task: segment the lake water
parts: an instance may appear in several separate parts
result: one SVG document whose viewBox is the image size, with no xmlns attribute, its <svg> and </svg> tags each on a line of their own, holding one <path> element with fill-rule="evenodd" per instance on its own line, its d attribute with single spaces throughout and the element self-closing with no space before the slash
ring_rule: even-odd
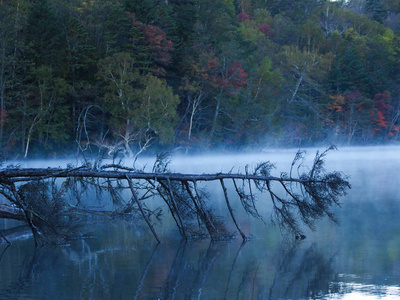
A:
<svg viewBox="0 0 400 300">
<path fill-rule="evenodd" d="M 9 247 L 4 243 L 0 243 L 0 299 L 400 299 L 400 147 L 365 147 L 361 148 L 342 148 L 327 155 L 327 170 L 340 170 L 350 176 L 352 188 L 345 197 L 341 198 L 342 207 L 333 209 L 340 222 L 339 226 L 325 219 L 318 222 L 316 232 L 305 229 L 307 238 L 299 243 L 294 243 L 277 229 L 259 222 L 244 214 L 239 217 L 243 229 L 255 238 L 243 245 L 240 238 L 229 241 L 212 243 L 207 239 L 183 242 L 180 238 L 177 230 L 167 217 L 155 227 L 162 241 L 158 246 L 150 232 L 142 222 L 121 221 L 92 224 L 88 229 L 90 238 L 72 240 L 68 246 L 49 246 L 35 250 L 32 237 L 28 235 L 24 238 L 16 240 Z M 267 160 L 277 163 L 277 172 L 288 171 L 296 150 L 270 150 L 259 154 L 249 155 L 214 155 L 207 157 L 188 157 L 174 158 L 171 169 L 193 173 L 216 172 L 228 172 L 236 165 L 235 171 L 243 171 L 246 164 Z M 210 199 L 222 216 L 226 216 L 222 191 L 209 185 Z M 268 205 L 262 205 L 269 199 L 265 198 L 258 202 L 268 217 Z M 308 149 L 311 160 L 317 149 Z M 0 229 L 11 224 L 0 221 Z M 43 167 L 43 162 L 37 162 L 38 166 Z"/>
</svg>

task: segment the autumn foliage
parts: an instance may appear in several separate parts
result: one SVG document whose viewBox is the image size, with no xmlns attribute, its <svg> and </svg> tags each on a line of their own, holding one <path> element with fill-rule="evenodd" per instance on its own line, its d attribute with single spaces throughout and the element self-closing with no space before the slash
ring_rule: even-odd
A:
<svg viewBox="0 0 400 300">
<path fill-rule="evenodd" d="M 168 40 L 165 32 L 156 26 L 150 25 L 146 25 L 143 30 L 144 35 L 145 39 L 143 40 L 144 45 L 148 45 L 150 49 L 150 55 L 156 62 L 166 64 L 171 62 L 171 53 L 174 49 L 172 41 Z"/>
<path fill-rule="evenodd" d="M 376 94 L 374 98 L 374 105 L 375 109 L 371 111 L 372 118 L 371 122 L 374 126 L 372 132 L 376 134 L 379 133 L 386 133 L 390 136 L 394 136 L 399 129 L 399 125 L 394 125 L 390 126 L 391 118 L 391 114 L 393 111 L 393 106 L 390 92 L 386 90 L 382 93 Z"/>
<path fill-rule="evenodd" d="M 220 88 L 226 88 L 231 90 L 231 92 L 236 91 L 246 84 L 246 78 L 248 75 L 240 62 L 233 62 L 226 67 L 225 61 L 222 65 L 216 58 L 212 58 L 207 62 L 207 66 L 203 69 L 201 74 L 203 78 L 209 82 L 212 86 Z"/>
<path fill-rule="evenodd" d="M 264 23 L 258 26 L 260 30 L 266 37 L 270 37 L 271 35 L 271 31 L 270 26 L 268 26 L 268 25 Z"/>
<path fill-rule="evenodd" d="M 251 18 L 249 14 L 243 12 L 237 15 L 237 19 L 239 22 L 243 22 L 247 20 L 251 20 Z"/>
<path fill-rule="evenodd" d="M 136 43 L 142 46 L 146 54 L 148 60 L 153 63 L 153 73 L 164 73 L 162 67 L 158 66 L 159 65 L 164 66 L 170 63 L 172 59 L 172 53 L 174 50 L 174 46 L 172 41 L 167 38 L 165 31 L 158 27 L 153 25 L 145 24 L 143 22 L 136 20 L 135 15 L 133 14 L 129 14 L 130 20 L 131 23 L 136 30 L 133 32 L 140 32 L 140 36 L 131 36 L 132 43 Z"/>
<path fill-rule="evenodd" d="M 103 135 L 99 140 L 107 140 L 124 119 L 124 132 L 117 132 L 127 140 L 134 136 L 128 129 L 139 120 L 135 133 L 144 131 L 146 139 L 158 150 L 168 147 L 208 149 L 212 147 L 231 148 L 246 148 L 258 145 L 287 146 L 311 146 L 315 144 L 353 144 L 398 143 L 400 138 L 400 49 L 399 36 L 400 4 L 395 1 L 383 1 L 388 14 L 366 10 L 361 3 L 374 1 L 237 1 L 229 0 L 207 1 L 157 1 L 153 0 L 37 1 L 20 0 L 0 2 L 0 96 L 2 111 L 0 117 L 0 142 L 11 141 L 17 155 L 32 156 L 44 153 L 64 153 L 80 144 L 76 142 L 77 128 L 82 128 L 82 116 L 91 107 L 96 107 L 96 113 L 90 115 L 87 132 Z M 174 108 L 154 91 L 155 87 L 173 100 Z M 139 106 L 145 101 L 152 104 L 147 112 Z M 129 57 L 130 64 L 120 64 L 117 58 Z M 162 112 L 167 110 L 174 118 L 171 122 Z M 168 134 L 160 135 L 160 128 L 168 128 Z M 104 61 L 113 73 L 105 72 Z M 157 128 L 151 125 L 157 120 Z"/>
<path fill-rule="evenodd" d="M 369 125 L 371 132 L 376 135 L 390 136 L 394 136 L 399 129 L 398 125 L 390 126 L 391 118 L 391 113 L 393 110 L 390 92 L 386 90 L 382 93 L 376 94 L 372 102 L 364 97 L 361 92 L 357 91 L 344 94 L 330 95 L 331 102 L 328 107 L 331 112 L 331 117 L 326 119 L 327 125 L 333 127 L 340 128 L 340 132 L 353 135 L 362 130 Z M 340 134 L 339 133 L 336 129 L 336 134 Z"/>
</svg>

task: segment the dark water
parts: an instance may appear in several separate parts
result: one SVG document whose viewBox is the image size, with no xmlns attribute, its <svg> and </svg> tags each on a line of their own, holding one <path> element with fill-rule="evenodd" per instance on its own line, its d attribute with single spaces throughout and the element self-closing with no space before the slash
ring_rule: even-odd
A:
<svg viewBox="0 0 400 300">
<path fill-rule="evenodd" d="M 210 243 L 209 239 L 184 242 L 180 239 L 175 228 L 166 218 L 156 228 L 163 242 L 157 246 L 148 229 L 142 223 L 122 221 L 90 225 L 91 238 L 73 240 L 69 245 L 34 249 L 32 237 L 17 240 L 9 247 L 0 243 L 0 299 L 400 299 L 400 147 L 377 148 L 347 148 L 328 155 L 327 168 L 331 170 L 342 170 L 351 177 L 352 188 L 346 197 L 342 198 L 342 207 L 335 209 L 340 227 L 324 219 L 317 223 L 317 229 L 314 233 L 306 229 L 307 239 L 297 244 L 281 235 L 278 229 L 264 225 L 244 215 L 239 218 L 245 231 L 253 234 L 255 239 L 243 245 L 239 238 L 233 241 Z M 174 170 L 194 172 L 229 171 L 230 167 L 266 159 L 276 162 L 279 171 L 287 171 L 295 151 L 287 150 L 269 152 L 262 155 L 246 156 L 215 157 L 204 160 L 200 158 L 181 159 L 173 164 Z M 223 211 L 221 191 L 217 190 L 211 192 L 216 209 Z M 264 211 L 268 216 L 268 204 Z M 8 224 L 0 223 L 0 229 Z"/>
</svg>

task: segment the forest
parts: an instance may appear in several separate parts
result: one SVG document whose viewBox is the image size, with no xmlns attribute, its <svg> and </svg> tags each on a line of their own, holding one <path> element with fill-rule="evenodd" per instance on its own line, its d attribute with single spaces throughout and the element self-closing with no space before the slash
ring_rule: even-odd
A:
<svg viewBox="0 0 400 300">
<path fill-rule="evenodd" d="M 95 148 L 107 154 L 134 157 L 145 151 L 176 150 L 189 151 L 253 149 L 269 146 L 300 147 L 325 144 L 358 145 L 400 142 L 400 0 L 354 0 L 344 1 L 310 0 L 73 0 L 5 0 L 0 2 L 0 141 L 2 150 L 15 158 L 45 156 L 57 157 Z"/>
</svg>

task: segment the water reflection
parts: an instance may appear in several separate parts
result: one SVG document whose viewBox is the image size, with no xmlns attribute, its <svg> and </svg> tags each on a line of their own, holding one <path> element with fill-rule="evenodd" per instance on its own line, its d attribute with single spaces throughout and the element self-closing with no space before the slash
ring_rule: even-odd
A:
<svg viewBox="0 0 400 300">
<path fill-rule="evenodd" d="M 391 299 L 400 298 L 400 197 L 398 191 L 400 172 L 399 147 L 397 154 L 382 153 L 378 156 L 370 156 L 361 152 L 354 155 L 328 157 L 329 168 L 342 170 L 352 176 L 353 188 L 336 214 L 341 226 L 335 225 L 326 220 L 317 223 L 317 232 L 307 232 L 307 239 L 298 243 L 286 239 L 274 228 L 265 228 L 262 224 L 242 221 L 258 239 L 242 244 L 240 239 L 224 242 L 212 243 L 208 240 L 184 241 L 177 239 L 179 235 L 167 220 L 157 228 L 163 243 L 157 246 L 151 234 L 139 224 L 124 221 L 94 225 L 90 228 L 93 238 L 72 240 L 69 246 L 47 247 L 35 250 L 32 239 L 18 240 L 8 247 L 5 243 L 0 243 L 0 299 L 239 299 Z M 390 158 L 389 162 L 382 158 Z"/>
<path fill-rule="evenodd" d="M 386 283 L 379 284 L 379 267 L 375 266 L 370 275 L 376 272 L 376 278 L 365 278 L 357 274 L 339 272 L 352 267 L 346 265 L 349 260 L 354 260 L 358 256 L 349 254 L 346 244 L 339 244 L 329 251 L 315 240 L 297 243 L 282 240 L 277 232 L 268 238 L 256 240 L 243 244 L 238 240 L 226 242 L 211 242 L 207 240 L 187 241 L 170 239 L 170 241 L 157 246 L 150 236 L 141 236 L 140 240 L 134 233 L 142 229 L 123 222 L 123 224 L 107 224 L 97 227 L 95 234 L 103 236 L 101 244 L 98 238 L 75 240 L 69 246 L 47 247 L 35 249 L 32 240 L 17 242 L 10 246 L 1 243 L 0 267 L 2 271 L 0 277 L 0 299 L 32 298 L 67 299 L 217 299 L 322 299 L 359 293 L 366 295 L 400 295 L 399 287 L 394 283 L 393 278 L 386 278 Z M 392 250 L 388 249 L 389 258 Z M 397 257 L 395 261 L 399 265 L 399 261 Z"/>
</svg>

